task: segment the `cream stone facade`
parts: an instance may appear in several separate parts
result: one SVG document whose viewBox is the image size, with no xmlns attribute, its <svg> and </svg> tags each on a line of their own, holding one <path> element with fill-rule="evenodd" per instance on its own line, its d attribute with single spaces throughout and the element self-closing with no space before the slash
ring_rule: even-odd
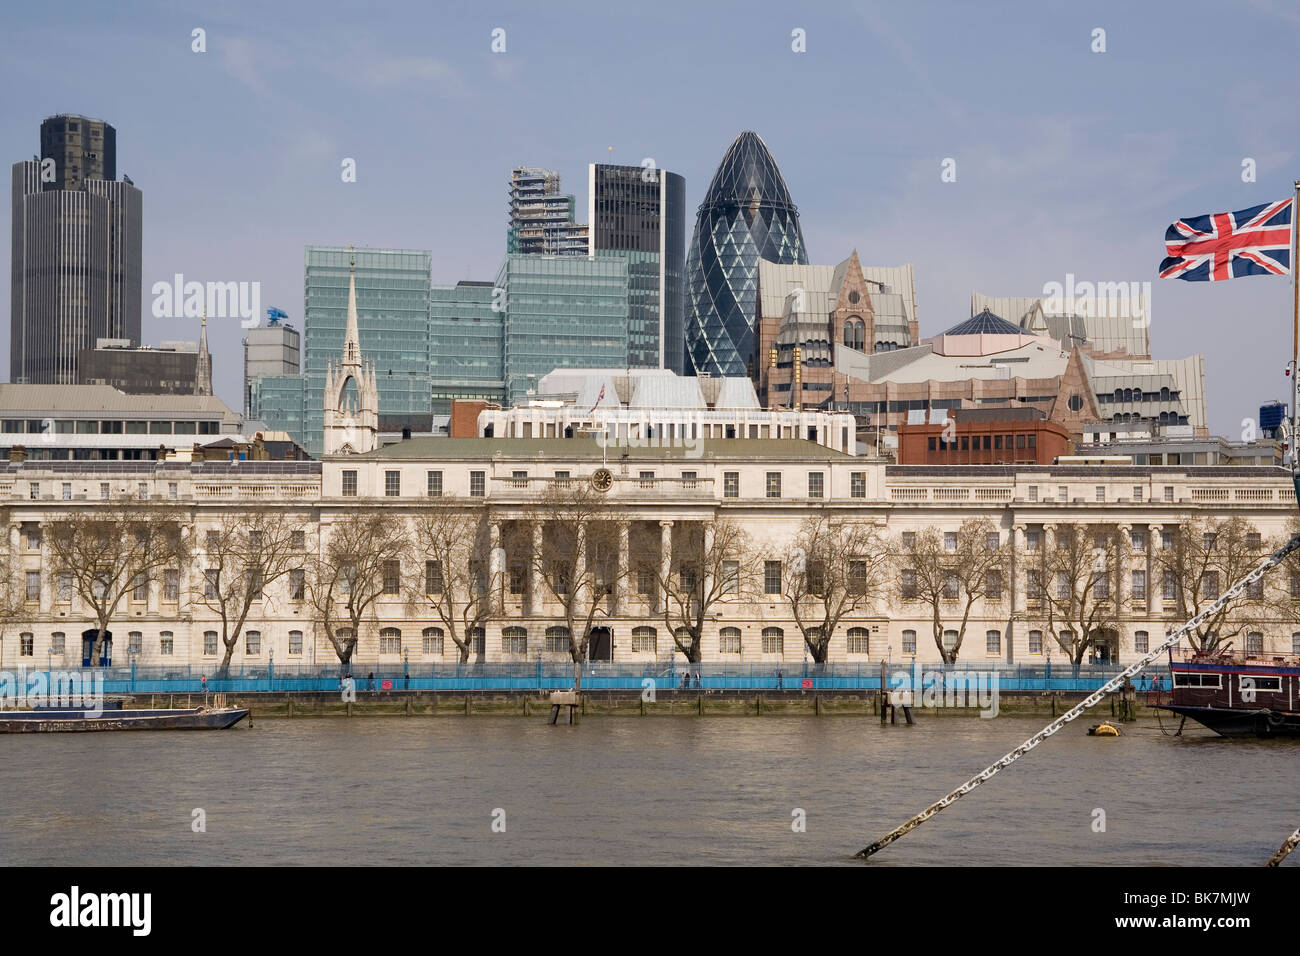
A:
<svg viewBox="0 0 1300 956">
<path fill-rule="evenodd" d="M 347 514 L 363 509 L 408 522 L 425 509 L 453 504 L 483 510 L 490 528 L 493 565 L 503 573 L 500 604 L 473 659 L 491 662 L 565 659 L 545 638 L 563 618 L 527 561 L 538 535 L 541 499 L 556 482 L 587 483 L 603 469 L 608 520 L 619 524 L 619 569 L 629 568 L 632 547 L 651 547 L 658 563 L 675 568 L 689 526 L 725 515 L 742 523 L 771 561 L 793 562 L 790 543 L 809 514 L 878 524 L 893 540 L 931 527 L 954 532 L 967 517 L 988 518 L 1014 562 L 1000 600 L 980 602 L 967 626 L 960 661 L 1041 664 L 1047 646 L 1030 644 L 1036 614 L 1026 592 L 1025 556 L 1048 542 L 1054 527 L 1069 522 L 1118 526 L 1125 537 L 1123 565 L 1114 581 L 1118 626 L 1111 658 L 1130 662 L 1142 633 L 1151 645 L 1180 622 L 1173 604 L 1164 600 L 1154 568 L 1165 530 L 1190 517 L 1242 516 L 1258 531 L 1261 559 L 1269 543 L 1289 533 L 1297 505 L 1287 471 L 1267 467 L 897 466 L 796 440 L 706 440 L 689 447 L 604 447 L 589 439 L 432 438 L 411 440 L 370 453 L 291 463 L 14 462 L 0 479 L 0 503 L 6 508 L 10 561 L 25 601 L 0 635 L 0 667 L 79 666 L 83 632 L 94 625 L 85 605 L 55 578 L 46 529 L 70 512 L 107 508 L 122 494 L 182 510 L 193 559 L 124 602 L 113 623 L 113 662 L 211 673 L 221 658 L 211 636 L 221 630 L 213 613 L 191 596 L 204 580 L 206 530 L 234 525 L 256 509 L 274 509 L 303 522 L 303 568 Z M 754 600 L 719 605 L 704 627 L 703 660 L 752 664 L 801 663 L 805 658 L 804 642 L 783 597 L 762 592 Z M 876 606 L 843 620 L 831 639 L 830 660 L 836 663 L 939 661 L 926 606 L 892 589 Z M 233 664 L 253 667 L 337 664 L 308 601 L 291 597 L 287 576 L 268 588 L 246 625 L 259 639 L 241 639 Z M 396 594 L 384 597 L 361 635 L 354 667 L 456 665 L 457 649 L 430 630 L 440 626 L 432 611 Z M 613 589 L 597 625 L 609 628 L 614 662 L 682 661 L 657 606 L 661 597 L 630 576 Z M 1262 635 L 1261 654 L 1292 654 L 1300 642 L 1300 623 L 1279 612 L 1249 628 Z M 888 576 L 894 582 L 909 559 L 900 551 Z M 1133 570 L 1145 574 L 1144 594 L 1134 594 Z M 1280 570 L 1271 585 L 1287 588 L 1286 570 Z"/>
</svg>

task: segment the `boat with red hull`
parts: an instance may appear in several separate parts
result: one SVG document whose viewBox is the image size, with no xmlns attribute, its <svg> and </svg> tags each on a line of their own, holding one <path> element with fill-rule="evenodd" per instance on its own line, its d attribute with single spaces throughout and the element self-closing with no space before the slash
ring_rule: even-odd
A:
<svg viewBox="0 0 1300 956">
<path fill-rule="evenodd" d="M 1300 737 L 1300 657 L 1256 658 L 1227 653 L 1199 653 L 1176 657 L 1171 651 L 1172 692 L 1157 707 L 1194 720 L 1223 736 Z"/>
</svg>

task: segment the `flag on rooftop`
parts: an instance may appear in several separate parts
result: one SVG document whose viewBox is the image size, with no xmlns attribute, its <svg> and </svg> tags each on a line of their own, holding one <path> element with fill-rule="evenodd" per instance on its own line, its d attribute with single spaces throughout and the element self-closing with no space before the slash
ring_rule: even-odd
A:
<svg viewBox="0 0 1300 956">
<path fill-rule="evenodd" d="M 1285 275 L 1291 272 L 1291 249 L 1294 200 L 1288 199 L 1254 206 L 1240 211 L 1205 215 L 1181 219 L 1168 227 L 1165 236 L 1167 256 L 1160 265 L 1160 278 L 1176 278 L 1192 281 L 1221 281 L 1249 275 Z"/>
</svg>

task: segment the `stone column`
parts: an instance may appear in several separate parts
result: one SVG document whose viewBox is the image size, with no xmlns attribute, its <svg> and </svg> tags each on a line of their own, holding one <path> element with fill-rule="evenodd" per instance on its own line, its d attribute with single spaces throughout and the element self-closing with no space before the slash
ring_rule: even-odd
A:
<svg viewBox="0 0 1300 956">
<path fill-rule="evenodd" d="M 1163 579 L 1156 556 L 1156 552 L 1161 540 L 1163 525 L 1153 524 L 1148 527 L 1147 570 L 1147 615 L 1155 615 L 1162 607 L 1160 594 L 1163 589 Z"/>
<path fill-rule="evenodd" d="M 1114 592 L 1115 605 L 1117 618 L 1128 610 L 1125 606 L 1125 597 L 1130 591 L 1129 580 L 1130 562 L 1132 546 L 1131 525 L 1121 523 L 1118 527 L 1118 541 L 1119 555 L 1117 577 Z"/>
<path fill-rule="evenodd" d="M 703 536 L 703 548 L 700 558 L 700 575 L 701 592 L 706 600 L 712 586 L 712 573 L 711 552 L 714 545 L 714 527 L 712 523 L 706 523 Z"/>
<path fill-rule="evenodd" d="M 1049 552 L 1054 551 L 1057 545 L 1056 536 L 1056 525 L 1053 523 L 1044 523 L 1042 527 L 1043 529 L 1043 535 L 1042 546 Z"/>
<path fill-rule="evenodd" d="M 621 615 L 628 613 L 629 595 L 629 556 L 630 522 L 621 520 L 618 524 L 618 548 L 616 580 L 614 594 L 614 614 Z"/>
<path fill-rule="evenodd" d="M 1026 609 L 1027 575 L 1029 564 L 1028 556 L 1025 550 L 1025 525 L 1019 524 L 1013 526 L 1012 531 L 1013 554 L 1016 564 L 1012 577 L 1013 599 L 1013 612 L 1023 614 Z"/>
<path fill-rule="evenodd" d="M 660 576 L 662 581 L 667 582 L 671 576 L 672 558 L 672 537 L 673 521 L 659 521 L 661 532 Z M 668 599 L 666 589 L 661 588 L 660 598 L 662 602 L 661 608 L 667 607 Z"/>
<path fill-rule="evenodd" d="M 506 571 L 502 548 L 502 529 L 500 521 L 493 520 L 489 525 L 489 575 L 487 584 L 492 593 L 492 601 L 499 614 L 504 606 L 506 583 L 505 579 Z"/>
<path fill-rule="evenodd" d="M 543 522 L 539 519 L 533 519 L 531 532 L 532 548 L 529 564 L 528 587 L 528 600 L 529 612 L 535 615 L 540 613 L 543 601 L 543 583 L 541 570 L 543 547 Z"/>
<path fill-rule="evenodd" d="M 40 528 L 40 586 L 39 609 L 42 615 L 52 614 L 55 583 L 51 575 L 53 563 L 47 538 L 46 529 L 43 524 Z"/>
</svg>

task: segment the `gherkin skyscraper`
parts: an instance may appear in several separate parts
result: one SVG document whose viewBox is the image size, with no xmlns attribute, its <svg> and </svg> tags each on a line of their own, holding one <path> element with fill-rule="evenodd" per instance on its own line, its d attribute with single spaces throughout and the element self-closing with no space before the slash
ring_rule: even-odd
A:
<svg viewBox="0 0 1300 956">
<path fill-rule="evenodd" d="M 687 302 L 685 326 L 686 363 L 688 371 L 728 376 L 747 375 L 749 364 L 755 361 L 758 266 L 760 259 L 789 264 L 804 264 L 808 261 L 797 212 L 777 165 L 759 135 L 745 130 L 730 146 L 717 170 L 698 210 L 695 231 L 687 259 Z"/>
</svg>

